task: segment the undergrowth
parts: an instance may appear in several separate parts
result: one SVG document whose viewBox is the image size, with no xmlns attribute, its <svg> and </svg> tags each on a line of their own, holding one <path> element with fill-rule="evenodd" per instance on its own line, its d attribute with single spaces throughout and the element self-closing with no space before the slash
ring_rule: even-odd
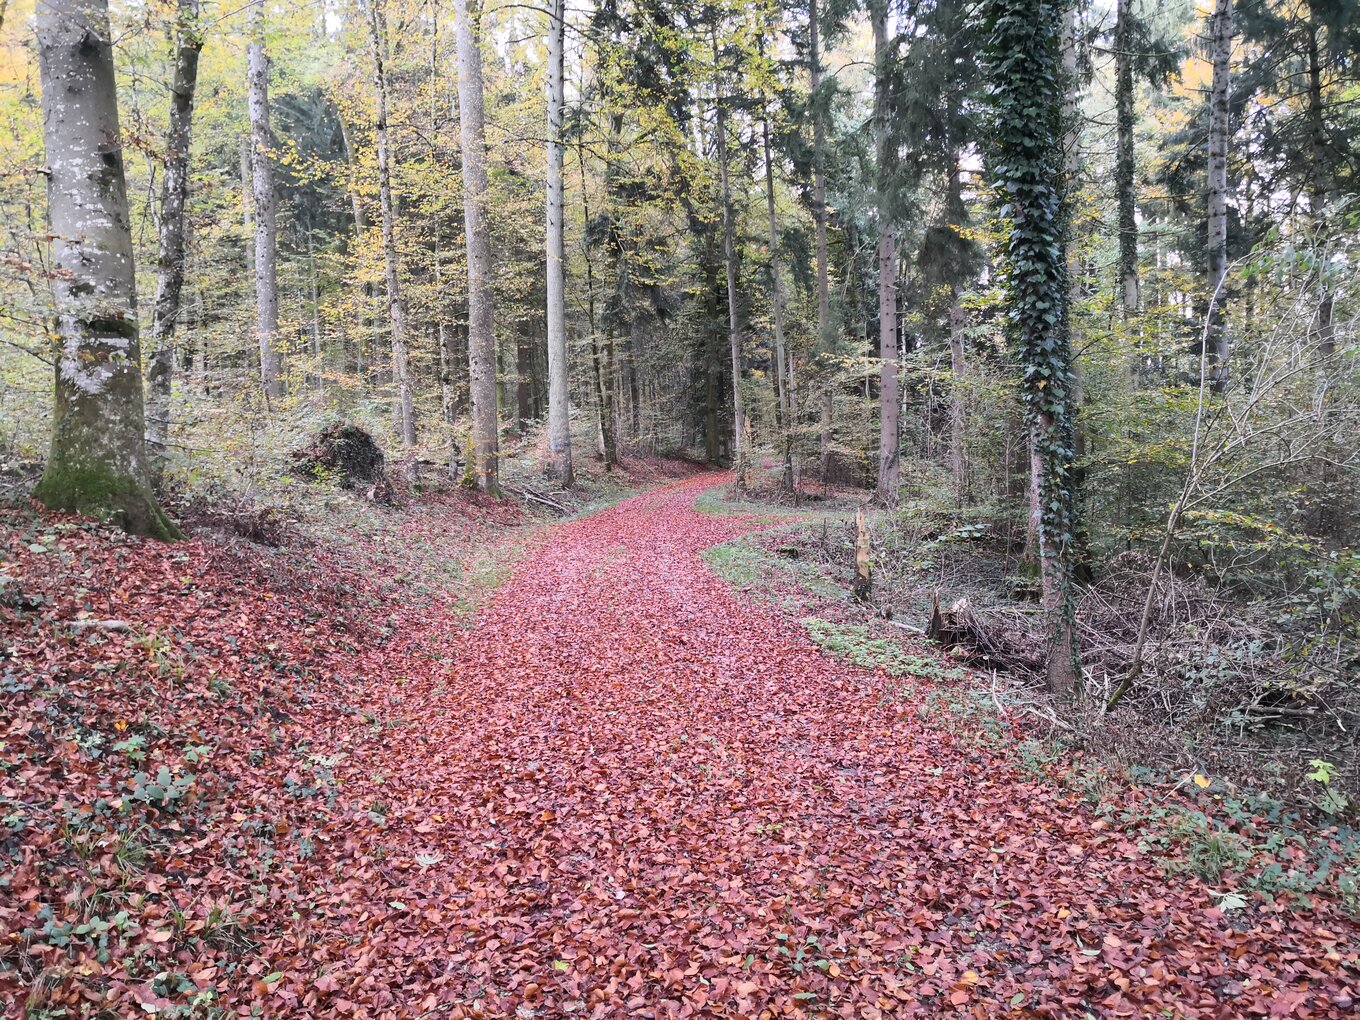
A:
<svg viewBox="0 0 1360 1020">
<path fill-rule="evenodd" d="M 1012 685 L 984 684 L 980 675 L 949 664 L 939 651 L 913 649 L 908 643 L 871 625 L 826 618 L 845 615 L 851 604 L 849 591 L 825 565 L 798 555 L 797 550 L 816 540 L 816 532 L 838 517 L 824 513 L 811 520 L 782 525 L 707 550 L 703 557 L 718 576 L 747 596 L 772 605 L 801 621 L 811 640 L 828 655 L 905 682 L 885 687 L 885 695 L 912 701 L 921 719 L 966 746 L 984 747 L 1011 760 L 1024 775 L 1078 796 L 1101 826 L 1116 825 L 1137 833 L 1141 848 L 1159 861 L 1169 880 L 1190 875 L 1204 883 L 1215 904 L 1226 914 L 1249 909 L 1255 896 L 1265 903 L 1307 909 L 1311 895 L 1336 898 L 1348 912 L 1360 918 L 1360 832 L 1342 825 L 1320 828 L 1272 797 L 1245 794 L 1226 782 L 1195 771 L 1180 774 L 1112 761 L 1084 750 L 1082 737 L 1053 728 L 1045 732 L 1017 726 L 1013 709 L 1024 700 Z M 721 489 L 705 491 L 696 507 L 709 514 L 747 514 L 763 521 L 780 521 L 761 506 L 723 500 Z"/>
</svg>

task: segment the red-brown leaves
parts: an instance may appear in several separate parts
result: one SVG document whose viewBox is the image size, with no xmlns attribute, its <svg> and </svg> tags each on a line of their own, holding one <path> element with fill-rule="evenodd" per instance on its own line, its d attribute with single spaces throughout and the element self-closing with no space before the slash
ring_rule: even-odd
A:
<svg viewBox="0 0 1360 1020">
<path fill-rule="evenodd" d="M 1075 797 L 1023 779 L 1010 764 L 923 723 L 913 705 L 887 700 L 871 675 L 822 656 L 791 623 L 735 600 L 697 555 L 751 525 L 694 513 L 689 504 L 711 477 L 679 483 L 556 530 L 525 559 L 469 628 L 453 598 L 428 597 L 377 572 L 402 551 L 362 542 L 346 553 L 273 554 L 257 565 L 197 543 L 168 547 L 119 540 L 106 532 L 64 531 L 34 554 L 34 532 L 13 534 L 8 571 L 40 607 L 3 610 L 8 672 L 0 796 L 25 822 L 0 848 L 12 876 L 0 890 L 0 991 L 82 1011 L 134 1015 L 194 1001 L 272 1017 L 533 1017 L 1350 1016 L 1357 991 L 1357 926 L 1326 900 L 1294 913 L 1264 906 L 1228 919 L 1196 881 L 1167 882 L 1130 833 L 1095 824 Z M 412 527 L 405 539 L 462 554 L 506 508 L 480 498 Z M 74 632 L 64 623 L 80 615 L 128 621 L 131 629 Z M 111 926 L 102 936 L 74 932 L 96 918 Z"/>
</svg>

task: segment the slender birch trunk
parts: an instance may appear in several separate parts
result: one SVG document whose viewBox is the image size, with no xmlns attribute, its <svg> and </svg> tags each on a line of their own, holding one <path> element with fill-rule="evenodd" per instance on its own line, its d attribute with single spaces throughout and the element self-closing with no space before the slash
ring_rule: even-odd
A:
<svg viewBox="0 0 1360 1020">
<path fill-rule="evenodd" d="M 199 28 L 199 0 L 178 0 L 175 28 L 174 64 L 162 186 L 158 243 L 157 289 L 148 345 L 151 349 L 147 385 L 147 439 L 152 482 L 159 482 L 166 456 L 170 419 L 170 402 L 176 347 L 176 335 L 182 311 L 182 297 L 186 268 L 186 247 L 185 209 L 188 195 L 191 134 L 199 56 L 203 42 Z"/>
<path fill-rule="evenodd" d="M 265 48 L 263 3 L 251 7 L 248 24 L 247 60 L 248 64 L 248 107 L 251 130 L 251 158 L 255 237 L 255 272 L 257 311 L 257 334 L 260 356 L 261 385 L 267 401 L 282 398 L 284 391 L 278 342 L 278 301 L 276 263 L 276 199 L 270 151 L 271 141 L 268 89 L 269 63 Z"/>
<path fill-rule="evenodd" d="M 1216 0 L 1210 23 L 1210 52 L 1213 71 L 1209 115 L 1207 208 L 1208 291 L 1211 304 L 1207 340 L 1210 389 L 1215 393 L 1224 393 L 1228 387 L 1230 348 L 1226 324 L 1227 230 L 1227 158 L 1230 127 L 1229 123 L 1230 61 L 1234 30 L 1231 0 Z"/>
<path fill-rule="evenodd" d="M 468 340 L 472 433 L 468 475 L 481 490 L 494 493 L 498 491 L 498 446 L 497 363 L 493 308 L 492 263 L 487 203 L 488 182 L 487 178 L 480 21 L 481 9 L 478 0 L 454 0 L 465 223 L 468 271 L 469 336 Z"/>
<path fill-rule="evenodd" d="M 44 0 L 35 18 L 41 81 L 53 265 L 52 283 L 60 348 L 56 358 L 52 440 L 49 457 L 33 496 L 51 508 L 111 520 L 130 532 L 165 539 L 180 537 L 152 495 L 146 443 L 135 276 L 107 0 Z"/>
<path fill-rule="evenodd" d="M 548 152 L 546 201 L 547 341 L 549 388 L 548 429 L 550 472 L 565 488 L 574 483 L 570 428 L 569 393 L 569 371 L 566 332 L 564 212 L 564 62 L 565 0 L 550 0 L 548 24 L 548 84 L 547 88 Z"/>
<path fill-rule="evenodd" d="M 400 261 L 395 239 L 395 212 L 391 189 L 392 157 L 387 120 L 388 79 L 387 74 L 388 48 L 383 0 L 364 0 L 363 6 L 369 30 L 376 92 L 375 134 L 385 278 L 388 299 L 392 376 L 397 398 L 394 416 L 404 446 L 411 449 L 416 443 L 413 396 L 405 331 L 406 310 L 401 288 Z"/>
</svg>

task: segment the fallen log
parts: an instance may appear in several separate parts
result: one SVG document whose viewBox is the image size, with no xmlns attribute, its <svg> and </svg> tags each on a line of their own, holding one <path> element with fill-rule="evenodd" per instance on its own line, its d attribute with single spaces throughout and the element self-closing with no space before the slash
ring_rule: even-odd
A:
<svg viewBox="0 0 1360 1020">
<path fill-rule="evenodd" d="M 502 482 L 503 488 L 522 497 L 524 500 L 538 503 L 564 514 L 568 514 L 572 512 L 570 507 L 543 494 L 527 488 L 521 488 Z"/>
<path fill-rule="evenodd" d="M 983 615 L 976 612 L 968 598 L 959 598 L 947 608 L 941 607 L 936 595 L 932 600 L 932 613 L 925 635 L 946 648 L 963 650 L 971 660 L 984 661 L 993 668 L 1033 672 L 1043 670 L 1045 663 L 1044 644 L 1041 636 L 1023 625 L 1013 614 L 990 613 Z"/>
</svg>

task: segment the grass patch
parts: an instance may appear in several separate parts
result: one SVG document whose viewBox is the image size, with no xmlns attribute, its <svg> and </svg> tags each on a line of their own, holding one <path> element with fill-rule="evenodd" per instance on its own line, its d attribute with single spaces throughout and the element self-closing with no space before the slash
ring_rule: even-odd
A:
<svg viewBox="0 0 1360 1020">
<path fill-rule="evenodd" d="M 812 640 L 824 651 L 831 655 L 867 669 L 879 669 L 894 677 L 908 676 L 936 680 L 964 680 L 967 675 L 961 668 L 945 666 L 938 658 L 909 653 L 897 642 L 888 638 L 874 637 L 867 625 L 843 624 L 812 616 L 802 620 Z"/>
<path fill-rule="evenodd" d="M 731 542 L 709 548 L 700 555 L 716 575 L 734 588 L 761 601 L 778 605 L 790 614 L 800 613 L 808 597 L 821 600 L 840 600 L 844 595 L 842 589 L 829 579 L 816 564 L 781 556 L 765 547 L 760 538 L 777 534 L 779 530 L 767 530 L 756 535 L 744 536 Z"/>
</svg>

